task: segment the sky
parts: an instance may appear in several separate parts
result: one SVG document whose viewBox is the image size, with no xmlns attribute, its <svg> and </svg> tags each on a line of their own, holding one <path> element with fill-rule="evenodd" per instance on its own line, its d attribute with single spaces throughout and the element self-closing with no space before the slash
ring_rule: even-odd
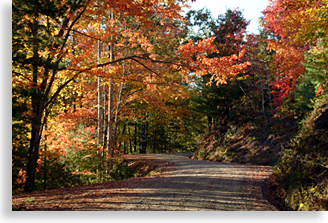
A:
<svg viewBox="0 0 328 223">
<path fill-rule="evenodd" d="M 231 8 L 231 9 L 239 7 L 240 10 L 243 10 L 243 14 L 246 19 L 251 20 L 251 22 L 249 26 L 248 27 L 247 32 L 252 33 L 257 33 L 258 35 L 258 21 L 259 19 L 262 15 L 261 11 L 265 9 L 268 4 L 268 0 L 196 0 L 196 2 L 190 3 L 190 4 L 192 8 L 190 9 L 198 10 L 203 8 L 206 7 L 211 11 L 213 17 L 216 18 L 219 14 L 223 14 L 225 13 L 227 8 Z"/>
</svg>

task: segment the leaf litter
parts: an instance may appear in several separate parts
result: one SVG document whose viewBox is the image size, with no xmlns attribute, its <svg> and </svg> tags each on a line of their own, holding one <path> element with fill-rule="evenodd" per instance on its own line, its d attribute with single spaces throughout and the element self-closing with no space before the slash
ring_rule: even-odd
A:
<svg viewBox="0 0 328 223">
<path fill-rule="evenodd" d="M 146 155 L 135 155 L 127 158 L 131 159 L 146 160 L 159 163 L 160 161 L 163 168 L 161 172 L 155 175 L 83 186 L 42 191 L 13 195 L 12 200 L 12 204 L 13 210 L 28 211 L 81 211 L 85 210 L 92 211 L 121 210 L 188 210 L 192 211 L 211 210 L 277 210 L 263 198 L 261 190 L 261 183 L 271 175 L 271 168 L 264 166 L 256 166 L 237 164 L 226 164 L 214 162 L 191 160 L 182 155 L 177 154 L 173 155 L 165 154 L 148 154 Z"/>
</svg>

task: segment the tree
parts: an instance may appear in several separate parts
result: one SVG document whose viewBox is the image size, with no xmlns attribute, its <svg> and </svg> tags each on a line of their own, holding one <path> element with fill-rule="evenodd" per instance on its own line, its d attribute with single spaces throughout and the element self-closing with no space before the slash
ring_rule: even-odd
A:
<svg viewBox="0 0 328 223">
<path fill-rule="evenodd" d="M 192 33 L 187 36 L 191 39 L 185 45 L 181 46 L 181 54 L 189 64 L 185 74 L 186 78 L 195 79 L 195 90 L 200 93 L 192 98 L 196 110 L 200 110 L 207 116 L 208 130 L 210 131 L 219 123 L 226 125 L 231 114 L 232 103 L 241 96 L 241 91 L 238 86 L 237 76 L 245 71 L 250 64 L 244 57 L 245 52 L 243 49 L 244 42 L 243 38 L 249 22 L 242 16 L 242 12 L 237 9 L 234 10 L 228 9 L 224 15 L 219 15 L 215 21 L 210 14 L 210 10 L 189 11 L 186 16 L 189 24 L 186 28 L 194 27 L 199 31 L 196 33 Z"/>
<path fill-rule="evenodd" d="M 28 91 L 27 95 L 21 95 L 31 97 L 28 103 L 31 109 L 30 119 L 31 127 L 27 166 L 26 170 L 27 176 L 25 187 L 25 191 L 32 191 L 34 186 L 36 168 L 42 131 L 42 127 L 46 119 L 44 112 L 51 103 L 51 93 L 57 72 L 65 67 L 63 60 L 65 53 L 65 49 L 68 45 L 69 35 L 73 27 L 83 14 L 89 2 L 79 1 L 51 1 L 41 2 L 32 1 L 13 1 L 13 88 L 17 89 L 21 87 Z M 67 85 L 70 79 L 59 86 L 60 89 Z"/>
<path fill-rule="evenodd" d="M 135 18 L 140 24 L 140 29 L 146 30 L 152 26 L 155 22 L 148 19 L 154 15 L 158 15 L 162 19 L 174 21 L 180 17 L 179 13 L 186 1 L 167 1 L 164 5 L 160 0 L 150 1 L 107 1 L 85 0 L 47 1 L 41 3 L 33 0 L 27 1 L 13 0 L 13 92 L 22 97 L 26 96 L 26 101 L 22 101 L 33 111 L 25 116 L 30 127 L 29 146 L 27 161 L 25 191 L 31 191 L 34 187 L 36 167 L 39 156 L 41 138 L 44 124 L 57 98 L 62 90 L 78 77 L 101 73 L 100 68 L 126 60 L 132 59 L 138 63 L 143 64 L 140 60 L 154 62 L 156 58 L 147 53 L 148 44 L 143 44 L 141 48 L 145 51 L 112 60 L 108 59 L 99 63 L 95 57 L 97 48 L 95 43 L 100 40 L 108 45 L 115 40 L 115 36 L 119 33 L 117 29 L 118 20 L 113 21 L 110 17 L 110 12 L 114 12 L 118 17 Z M 24 118 L 16 116 L 17 123 Z M 98 26 L 102 27 L 100 32 Z"/>
<path fill-rule="evenodd" d="M 297 81 L 298 83 L 295 89 L 291 93 L 295 101 L 295 105 L 291 108 L 298 114 L 302 116 L 312 110 L 316 100 L 322 98 L 327 94 L 328 81 L 328 75 L 327 73 L 328 69 L 327 65 L 328 59 L 328 53 L 327 55 L 328 48 L 323 46 L 324 44 L 321 39 L 317 42 L 317 46 L 313 47 L 307 52 L 304 53 L 304 61 L 305 73 L 300 76 Z"/>
<path fill-rule="evenodd" d="M 179 47 L 178 54 L 180 55 L 180 59 L 183 61 L 180 67 L 181 73 L 186 80 L 190 79 L 189 75 L 192 74 L 191 77 L 196 76 L 203 76 L 211 73 L 211 77 L 208 83 L 210 84 L 214 83 L 218 84 L 225 84 L 227 80 L 234 78 L 238 73 L 242 73 L 250 64 L 248 61 L 240 62 L 245 52 L 242 47 L 242 39 L 249 22 L 244 19 L 241 12 L 237 9 L 233 10 L 228 9 L 225 15 L 226 16 L 220 15 L 216 22 L 214 21 L 209 14 L 209 10 L 203 13 L 203 9 L 197 12 L 192 11 L 187 14 L 187 19 L 195 21 L 193 25 L 200 26 L 200 33 L 193 37 L 185 44 Z"/>
<path fill-rule="evenodd" d="M 304 53 L 312 46 L 316 45 L 317 41 L 325 37 L 327 32 L 327 24 L 326 20 L 327 14 L 327 1 L 319 1 L 315 0 L 307 1 L 294 0 L 290 1 L 284 0 L 276 0 L 271 3 L 264 12 L 264 29 L 275 36 L 269 40 L 269 48 L 275 51 L 274 62 L 276 66 L 276 77 L 273 83 L 275 89 L 273 92 L 275 95 L 275 101 L 279 108 L 279 110 L 286 114 L 290 114 L 291 111 L 288 104 L 293 104 L 294 99 L 291 93 L 297 86 L 301 74 L 305 74 L 304 59 Z"/>
</svg>

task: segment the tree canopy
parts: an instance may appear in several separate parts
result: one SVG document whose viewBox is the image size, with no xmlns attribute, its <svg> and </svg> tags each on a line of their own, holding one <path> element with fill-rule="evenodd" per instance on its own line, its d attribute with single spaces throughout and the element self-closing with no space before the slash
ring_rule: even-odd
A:
<svg viewBox="0 0 328 223">
<path fill-rule="evenodd" d="M 290 188 L 308 191 L 317 191 L 315 184 L 325 184 L 326 172 L 312 166 L 327 166 L 327 157 L 320 146 L 326 146 L 324 123 L 328 85 L 327 64 L 328 0 L 270 0 L 261 18 L 259 34 L 247 33 L 248 19 L 244 17 L 241 8 L 230 9 L 214 18 L 208 9 L 187 11 L 190 1 L 184 0 L 63 0 L 26 1 L 14 0 L 12 6 L 12 157 L 13 193 L 103 182 L 131 177 L 128 167 L 124 160 L 125 154 L 148 153 L 196 152 L 195 157 L 222 161 L 243 160 L 230 158 L 238 153 L 258 164 L 277 165 L 276 180 L 285 194 L 294 193 Z M 306 171 L 311 162 L 312 174 L 323 178 L 309 181 Z M 263 140 L 249 149 L 246 145 L 263 138 Z M 299 171 L 294 175 L 289 172 L 289 167 Z M 261 159 L 268 154 L 272 156 L 261 163 Z M 273 138 L 285 139 L 273 144 Z M 293 137 L 297 144 L 287 144 Z M 311 148 L 305 146 L 306 142 L 314 143 Z M 288 180 L 288 176 L 300 183 Z M 212 147 L 203 151 L 207 144 Z M 308 152 L 300 152 L 306 147 Z M 242 143 L 247 144 L 240 149 Z"/>
</svg>

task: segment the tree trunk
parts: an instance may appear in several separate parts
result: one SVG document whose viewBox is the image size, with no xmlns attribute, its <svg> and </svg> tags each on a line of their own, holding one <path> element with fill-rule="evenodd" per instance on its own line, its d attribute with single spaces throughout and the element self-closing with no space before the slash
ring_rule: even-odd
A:
<svg viewBox="0 0 328 223">
<path fill-rule="evenodd" d="M 105 148 L 106 137 L 107 131 L 107 120 L 106 116 L 107 118 L 106 111 L 107 113 L 106 107 L 107 95 L 107 91 L 106 87 L 107 87 L 104 83 L 103 90 L 103 109 L 102 114 L 103 124 L 103 128 L 102 130 L 103 134 L 102 138 L 103 142 L 102 141 L 103 145 L 102 143 L 103 148 Z"/>
<path fill-rule="evenodd" d="M 134 131 L 134 151 L 136 154 L 137 150 L 137 125 L 135 122 Z"/>
<path fill-rule="evenodd" d="M 210 133 L 212 129 L 212 117 L 210 116 L 208 116 L 208 133 Z"/>
<path fill-rule="evenodd" d="M 128 125 L 128 129 L 129 139 L 129 149 L 128 154 L 131 154 L 132 150 L 132 145 L 131 132 L 130 125 Z"/>
<path fill-rule="evenodd" d="M 108 154 L 110 159 L 109 162 L 108 168 L 111 170 L 113 167 L 113 161 L 115 142 L 114 144 L 113 129 L 113 103 L 114 95 L 112 79 L 109 84 L 108 93 L 109 91 L 108 102 L 108 120 L 107 145 Z M 110 49 L 110 61 L 112 61 L 115 59 L 114 56 L 114 43 L 112 43 L 109 45 Z"/>
<path fill-rule="evenodd" d="M 40 140 L 40 136 L 41 124 L 42 115 L 40 111 L 34 111 L 37 109 L 32 109 L 36 115 L 37 116 L 35 120 L 32 124 L 32 131 L 29 150 L 28 151 L 28 160 L 26 172 L 27 175 L 25 185 L 24 191 L 26 192 L 30 192 L 34 190 L 36 170 L 37 165 L 37 161 L 39 157 Z M 33 105 L 39 107 L 40 102 L 36 99 L 32 99 Z"/>
<path fill-rule="evenodd" d="M 152 153 L 157 153 L 156 150 L 156 143 L 157 139 L 156 141 L 157 138 L 157 134 L 156 136 L 157 130 L 156 132 L 157 128 L 156 130 L 157 127 L 157 125 L 154 129 L 154 136 L 153 145 L 153 149 Z"/>
<path fill-rule="evenodd" d="M 47 117 L 43 117 L 43 113 L 46 108 L 51 107 L 61 91 L 63 89 L 72 81 L 74 80 L 75 76 L 69 79 L 59 86 L 53 95 L 49 97 L 50 92 L 52 92 L 52 87 L 56 79 L 56 75 L 58 70 L 59 64 L 64 57 L 60 56 L 48 55 L 46 61 L 40 60 L 39 50 L 40 44 L 40 36 L 42 34 L 39 30 L 39 14 L 33 14 L 34 19 L 30 26 L 32 31 L 31 42 L 32 40 L 32 55 L 31 59 L 32 63 L 31 101 L 32 109 L 31 109 L 33 117 L 31 117 L 31 132 L 30 145 L 28 150 L 28 154 L 26 172 L 26 180 L 24 188 L 25 192 L 33 191 L 35 186 L 37 162 L 39 155 L 40 144 L 42 132 L 42 121 L 45 122 Z M 67 38 L 75 23 L 85 11 L 87 6 L 84 6 L 75 21 L 68 28 L 68 17 L 63 18 L 63 22 L 62 27 L 57 36 L 58 39 L 62 39 L 64 40 L 61 46 L 56 43 L 50 44 L 49 46 L 59 49 L 65 49 L 67 42 Z M 42 83 L 38 84 L 38 79 L 42 79 Z M 51 69 L 52 71 L 52 75 L 48 76 Z M 38 74 L 42 70 L 42 74 Z M 56 61 L 53 64 L 52 61 Z"/>
<path fill-rule="evenodd" d="M 44 127 L 43 135 L 45 144 L 44 142 L 44 150 L 42 151 L 46 152 L 47 150 L 47 142 L 46 144 L 47 138 L 47 134 L 46 136 L 45 132 L 47 129 L 47 123 L 48 111 L 46 108 L 44 114 L 45 119 L 43 129 Z M 44 158 L 43 171 L 43 179 L 44 177 L 43 182 L 44 180 L 43 190 L 46 190 L 47 178 L 47 157 L 45 154 Z"/>
<path fill-rule="evenodd" d="M 102 144 L 103 142 L 103 134 L 104 136 L 103 129 L 103 119 L 104 115 L 102 103 L 102 92 L 101 81 L 101 77 L 98 76 L 98 112 L 98 144 Z M 99 40 L 98 42 L 98 63 L 100 63 L 101 55 L 101 44 Z"/>
<path fill-rule="evenodd" d="M 28 152 L 28 157 L 26 173 L 27 175 L 24 189 L 26 192 L 30 192 L 34 190 L 36 173 L 37 161 L 39 157 L 40 138 L 42 114 L 43 114 L 43 109 L 42 96 L 37 88 L 38 86 L 38 65 L 39 57 L 36 39 L 38 28 L 38 22 L 35 18 L 33 25 L 33 36 L 36 38 L 33 38 L 34 43 L 33 45 L 33 49 L 32 64 L 33 68 L 32 73 L 33 77 L 32 82 L 32 113 L 34 117 L 32 117 L 32 129 L 31 133 L 30 146 Z"/>
<path fill-rule="evenodd" d="M 256 113 L 256 108 L 253 102 L 253 99 L 252 98 L 246 91 L 242 86 L 241 84 L 237 79 L 236 77 L 235 80 L 237 84 L 242 91 L 245 95 L 245 96 L 249 98 L 251 105 L 255 113 Z"/>
<path fill-rule="evenodd" d="M 148 139 L 148 129 L 149 125 L 148 121 L 146 121 L 145 125 L 145 129 L 144 144 L 144 153 L 147 153 L 147 149 Z"/>
<path fill-rule="evenodd" d="M 273 115 L 273 110 L 272 101 L 272 97 L 270 85 L 270 79 L 268 69 L 267 63 L 266 61 L 266 66 L 267 82 L 268 88 L 269 100 L 271 111 L 271 115 Z"/>
<path fill-rule="evenodd" d="M 102 92 L 101 83 L 101 79 L 102 78 L 98 77 L 98 144 L 102 144 L 103 140 L 103 117 L 102 100 Z"/>
<path fill-rule="evenodd" d="M 28 152 L 28 159 L 27 168 L 26 170 L 27 176 L 25 184 L 25 192 L 29 192 L 34 190 L 36 169 L 37 167 L 37 161 L 39 157 L 39 153 L 41 136 L 41 130 L 43 113 L 44 107 L 42 99 L 41 100 L 42 96 L 36 92 L 32 95 L 32 111 L 34 115 L 34 117 L 32 117 L 32 127 L 30 145 Z"/>
<path fill-rule="evenodd" d="M 266 117 L 265 102 L 264 91 L 262 79 L 259 73 L 258 74 L 260 80 L 262 95 L 262 109 L 264 117 L 265 123 L 268 124 L 267 117 Z"/>
<path fill-rule="evenodd" d="M 114 95 L 112 83 L 110 83 L 109 86 L 109 91 L 108 110 L 108 124 L 107 131 L 108 129 L 107 136 L 107 148 L 109 159 L 108 169 L 111 170 L 113 167 L 113 158 L 114 152 L 113 133 L 113 97 Z"/>
<path fill-rule="evenodd" d="M 266 115 L 265 104 L 264 89 L 261 75 L 259 71 L 259 68 L 257 58 L 256 61 L 256 72 L 260 80 L 261 91 L 262 95 L 262 108 L 264 119 L 266 124 L 268 124 L 267 118 Z M 253 49 L 253 54 L 255 55 L 254 51 Z"/>
<path fill-rule="evenodd" d="M 123 150 L 126 154 L 127 153 L 126 144 L 125 140 L 122 140 L 123 144 Z M 122 135 L 123 137 L 126 133 L 126 124 L 123 125 Z"/>
<path fill-rule="evenodd" d="M 147 150 L 147 146 L 148 130 L 147 114 L 146 112 L 145 117 L 145 123 L 143 125 L 142 131 L 141 144 L 141 148 L 140 153 L 141 153 L 145 154 Z"/>
<path fill-rule="evenodd" d="M 109 161 L 108 169 L 111 170 L 113 167 L 113 161 L 114 149 L 115 145 L 113 137 L 113 101 L 114 95 L 113 86 L 113 82 L 114 81 L 110 80 L 108 91 L 109 95 L 108 102 L 108 127 L 107 137 L 108 135 L 107 143 L 107 147 L 108 155 L 110 160 Z M 112 41 L 109 46 L 110 54 L 110 61 L 112 61 L 115 59 L 114 50 L 114 42 L 112 37 Z M 115 19 L 114 14 L 112 11 L 111 14 L 112 19 Z"/>
</svg>

